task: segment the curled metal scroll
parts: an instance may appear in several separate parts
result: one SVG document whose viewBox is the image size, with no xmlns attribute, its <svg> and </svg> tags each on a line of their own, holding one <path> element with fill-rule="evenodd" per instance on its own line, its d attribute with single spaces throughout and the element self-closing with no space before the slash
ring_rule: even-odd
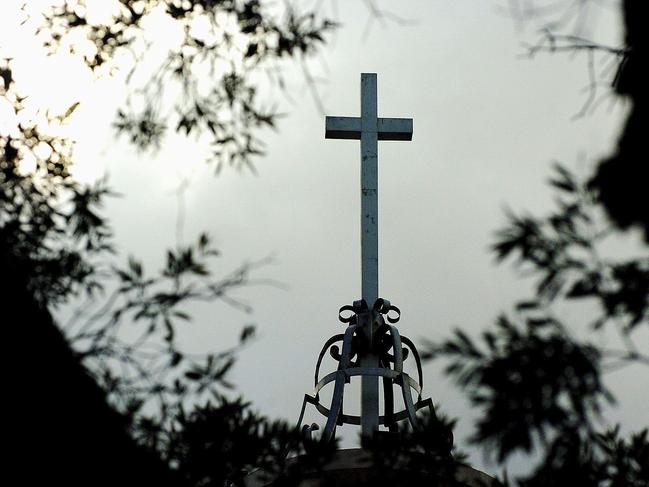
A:
<svg viewBox="0 0 649 487">
<path fill-rule="evenodd" d="M 320 441 L 329 441 L 334 438 L 337 426 L 345 424 L 360 425 L 361 420 L 360 416 L 343 414 L 344 387 L 350 382 L 351 377 L 360 376 L 381 376 L 384 390 L 384 415 L 379 416 L 379 424 L 385 426 L 391 431 L 398 431 L 398 423 L 407 420 L 413 429 L 420 429 L 417 411 L 427 408 L 432 418 L 436 416 L 432 399 L 422 399 L 423 377 L 420 357 L 412 341 L 405 336 L 401 336 L 395 325 L 400 319 L 401 311 L 387 300 L 379 298 L 370 309 L 364 300 L 356 301 L 352 304 L 341 307 L 339 311 L 339 320 L 348 325 L 344 333 L 335 335 L 325 342 L 317 360 L 314 379 L 314 390 L 312 395 L 305 394 L 298 422 L 298 429 L 301 426 L 306 446 L 313 441 L 313 432 L 320 429 L 318 424 L 302 425 L 307 404 L 313 405 L 317 411 L 327 418 L 326 423 L 320 436 Z M 367 350 L 368 346 L 379 358 L 379 367 L 360 367 L 358 357 L 360 350 Z M 327 351 L 338 364 L 337 370 L 320 377 L 320 368 Z M 412 356 L 417 366 L 417 381 L 403 371 L 403 362 Z M 320 392 L 323 388 L 332 383 L 334 388 L 331 403 L 328 407 L 321 403 Z M 404 410 L 394 411 L 394 385 L 400 386 L 404 404 Z M 368 339 L 362 324 L 372 327 L 372 339 Z"/>
</svg>

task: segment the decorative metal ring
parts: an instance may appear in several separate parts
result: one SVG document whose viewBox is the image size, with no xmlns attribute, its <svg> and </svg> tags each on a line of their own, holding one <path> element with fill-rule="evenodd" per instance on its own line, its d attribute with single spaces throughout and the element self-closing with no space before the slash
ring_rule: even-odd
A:
<svg viewBox="0 0 649 487">
<path fill-rule="evenodd" d="M 329 409 L 313 397 L 305 394 L 305 398 L 303 404 L 303 408 L 308 403 L 314 405 L 317 411 L 325 417 L 329 416 L 331 412 Z M 432 417 L 436 417 L 431 397 L 426 399 L 418 401 L 413 407 L 416 412 L 425 407 L 428 407 Z M 357 425 L 361 425 L 360 416 L 343 414 L 338 416 L 344 424 Z M 392 418 L 393 422 L 398 422 L 408 418 L 408 411 L 404 409 L 397 412 L 393 413 Z M 379 424 L 385 424 L 386 419 L 384 415 L 379 415 Z M 300 420 L 297 427 L 301 424 Z"/>
<path fill-rule="evenodd" d="M 338 318 L 340 322 L 352 324 L 356 322 L 356 312 L 353 306 L 349 305 L 345 305 L 339 309 L 339 316 Z M 344 311 L 352 313 L 348 316 L 343 316 Z"/>
<path fill-rule="evenodd" d="M 385 314 L 388 322 L 392 324 L 396 323 L 400 320 L 401 312 L 399 308 L 395 306 L 389 306 L 389 307 Z M 396 313 L 396 316 L 392 317 L 388 313 L 392 312 Z"/>
<path fill-rule="evenodd" d="M 394 351 L 394 370 L 398 372 L 403 372 L 403 360 L 401 340 L 400 335 L 396 327 L 391 325 L 387 325 L 389 331 L 392 338 L 393 344 L 392 346 Z"/>
<path fill-rule="evenodd" d="M 314 380 L 314 396 L 305 395 L 298 423 L 306 443 L 313 442 L 312 433 L 318 429 L 317 424 L 301 427 L 307 403 L 314 405 L 318 412 L 324 415 L 327 419 L 319 441 L 329 441 L 335 436 L 337 426 L 345 424 L 359 425 L 361 420 L 360 416 L 343 414 L 343 399 L 345 386 L 350 382 L 351 377 L 360 376 L 374 376 L 383 378 L 385 407 L 385 414 L 379 417 L 379 424 L 386 425 L 393 431 L 399 421 L 408 420 L 413 428 L 420 429 L 420 425 L 416 412 L 427 406 L 434 418 L 435 410 L 431 399 L 422 400 L 423 374 L 420 356 L 412 341 L 399 333 L 398 329 L 392 325 L 400 320 L 401 310 L 385 299 L 380 298 L 375 301 L 370 309 L 366 301 L 362 299 L 340 308 L 338 319 L 349 325 L 343 334 L 338 334 L 327 340 L 318 357 Z M 378 367 L 361 367 L 359 363 L 351 360 L 361 352 L 359 349 L 367 338 L 365 327 L 371 325 L 375 335 L 371 340 L 379 357 Z M 322 362 L 327 351 L 338 363 L 337 370 L 326 375 L 320 379 L 319 375 Z M 411 353 L 416 361 L 418 380 L 413 379 L 403 369 L 403 362 Z M 328 384 L 333 382 L 334 386 L 329 409 L 320 402 L 319 392 Z M 393 385 L 400 386 L 405 409 L 394 413 Z"/>
<path fill-rule="evenodd" d="M 335 343 L 339 341 L 343 341 L 345 334 L 337 334 L 327 340 L 327 341 L 321 350 L 316 365 L 314 381 L 314 384 L 317 384 L 319 380 L 319 372 L 322 361 L 326 353 L 327 349 Z"/>
<path fill-rule="evenodd" d="M 393 324 L 398 322 L 400 318 L 401 313 L 399 308 L 395 306 L 391 305 L 390 301 L 386 299 L 382 298 L 378 298 L 375 302 L 373 306 L 373 310 L 385 316 L 388 322 Z M 389 313 L 391 312 L 396 313 L 396 316 L 390 316 Z"/>
<path fill-rule="evenodd" d="M 401 336 L 401 339 L 404 345 L 408 347 L 412 353 L 415 360 L 418 374 L 418 380 L 420 385 L 423 389 L 423 371 L 420 357 L 418 352 L 413 342 L 409 338 L 405 336 Z"/>
<path fill-rule="evenodd" d="M 421 395 L 422 389 L 421 385 L 404 372 L 400 372 L 390 369 L 378 367 L 355 367 L 342 370 L 345 375 L 345 383 L 349 378 L 357 376 L 373 376 L 389 378 L 393 380 L 404 389 L 408 387 L 414 389 L 417 394 Z M 317 398 L 324 386 L 336 380 L 341 370 L 329 373 L 325 376 L 315 385 L 313 395 Z"/>
<path fill-rule="evenodd" d="M 386 310 L 390 307 L 390 301 L 386 299 L 382 298 L 378 298 L 373 305 L 373 310 L 378 312 L 382 314 L 385 314 Z"/>
</svg>

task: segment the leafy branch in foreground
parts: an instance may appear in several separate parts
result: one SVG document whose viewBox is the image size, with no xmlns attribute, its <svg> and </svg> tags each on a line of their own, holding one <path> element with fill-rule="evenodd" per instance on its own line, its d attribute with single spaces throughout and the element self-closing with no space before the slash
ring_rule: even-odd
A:
<svg viewBox="0 0 649 487">
<path fill-rule="evenodd" d="M 55 306 L 64 302 L 83 287 L 90 292 L 100 287 L 100 261 L 113 251 L 111 230 L 100 212 L 103 200 L 112 194 L 103 181 L 90 185 L 82 185 L 72 179 L 69 172 L 73 157 L 73 141 L 58 134 L 56 128 L 62 121 L 44 120 L 31 112 L 25 101 L 29 97 L 16 86 L 11 60 L 0 61 L 0 100 L 10 109 L 4 129 L 0 134 L 0 237 L 17 273 L 24 277 L 30 292 L 40 305 Z"/>
<path fill-rule="evenodd" d="M 598 23 L 592 19 L 599 17 L 609 20 L 611 15 L 611 6 L 599 0 L 562 1 L 548 0 L 511 0 L 506 7 L 500 7 L 521 26 L 530 26 L 540 33 L 538 39 L 531 43 L 524 43 L 524 49 L 530 58 L 542 53 L 562 53 L 584 60 L 588 79 L 584 87 L 585 99 L 575 118 L 582 117 L 593 111 L 606 99 L 612 99 L 613 92 L 612 88 L 617 88 L 626 64 L 632 54 L 632 46 L 628 42 L 623 46 L 612 46 L 610 39 L 602 38 L 600 31 L 590 28 Z"/>
<path fill-rule="evenodd" d="M 249 325 L 242 330 L 239 345 L 214 353 L 189 354 L 183 350 L 176 336 L 176 330 L 181 323 L 190 321 L 190 315 L 184 310 L 193 303 L 222 301 L 246 311 L 251 311 L 248 305 L 231 296 L 231 292 L 239 287 L 268 281 L 250 279 L 250 272 L 267 263 L 267 260 L 243 264 L 225 277 L 215 279 L 211 274 L 209 263 L 219 254 L 211 245 L 207 235 L 201 235 L 196 244 L 168 252 L 165 266 L 158 275 L 147 276 L 141 263 L 131 257 L 126 268 L 113 268 L 115 280 L 113 291 L 100 299 L 95 295 L 90 296 L 87 302 L 82 304 L 63 327 L 72 346 L 108 394 L 109 399 L 118 409 L 131 415 L 148 414 L 162 425 L 177 413 L 182 406 L 205 397 L 219 397 L 221 388 L 231 388 L 225 377 L 234 363 L 236 352 L 254 336 L 254 327 Z"/>
<path fill-rule="evenodd" d="M 502 461 L 518 450 L 528 453 L 540 442 L 562 436 L 565 431 L 579 431 L 589 433 L 595 430 L 593 422 L 598 416 L 603 402 L 612 401 L 612 397 L 600 381 L 600 355 L 595 347 L 577 342 L 567 337 L 559 323 L 551 320 L 528 317 L 522 326 L 514 323 L 508 317 L 502 316 L 498 319 L 495 331 L 486 331 L 481 336 L 482 348 L 462 331 L 456 330 L 454 338 L 429 348 L 427 358 L 443 357 L 450 362 L 445 370 L 467 393 L 474 406 L 482 408 L 483 414 L 477 423 L 472 441 L 496 452 L 498 460 Z"/>
<path fill-rule="evenodd" d="M 599 433 L 586 437 L 575 431 L 568 431 L 559 436 L 547 447 L 543 461 L 533 474 L 525 478 L 519 479 L 519 486 L 524 487 L 538 487 L 552 485 L 578 485 L 588 487 L 617 486 L 624 487 L 645 487 L 649 481 L 649 465 L 646 460 L 649 456 L 649 438 L 647 429 L 631 435 L 628 441 L 620 437 L 619 427 L 615 427 L 603 433 Z"/>
<path fill-rule="evenodd" d="M 594 189 L 558 164 L 549 183 L 557 190 L 556 210 L 543 217 L 509 214 L 509 224 L 498 232 L 493 249 L 498 261 L 513 257 L 518 267 L 536 280 L 534 298 L 517 302 L 513 316 L 501 315 L 494 326 L 475 339 L 458 329 L 450 339 L 437 343 L 429 343 L 426 358 L 447 360 L 446 371 L 466 393 L 469 399 L 480 411 L 471 440 L 495 455 L 499 463 L 504 463 L 512 454 L 540 452 L 540 462 L 529 473 L 516 479 L 519 486 L 534 487 L 543 485 L 644 486 L 649 482 L 647 462 L 649 447 L 646 428 L 623 440 L 617 427 L 602 431 L 602 413 L 604 405 L 614 402 L 614 398 L 603 384 L 603 373 L 632 364 L 649 366 L 649 354 L 634 337 L 649 325 L 649 259 L 646 247 L 639 246 L 633 258 L 616 258 L 610 250 L 610 241 L 617 234 L 605 220 Z M 620 349 L 599 346 L 573 336 L 568 323 L 554 315 L 557 305 L 579 304 L 587 311 L 578 314 L 593 333 L 611 327 L 617 334 Z"/>
<path fill-rule="evenodd" d="M 492 247 L 499 261 L 515 256 L 518 265 L 537 277 L 536 299 L 529 303 L 534 306 L 548 305 L 559 300 L 575 301 L 589 298 L 598 303 L 601 313 L 592 325 L 595 330 L 612 323 L 625 335 L 632 333 L 638 326 L 649 323 L 649 258 L 646 254 L 646 249 L 640 249 L 637 257 L 630 259 L 620 259 L 606 255 L 604 247 L 615 234 L 609 225 L 602 223 L 603 217 L 596 201 L 596 196 L 585 181 L 580 181 L 563 166 L 555 166 L 556 175 L 549 181 L 558 191 L 557 210 L 546 217 L 540 218 L 510 214 L 510 225 L 497 233 L 497 242 Z"/>
<path fill-rule="evenodd" d="M 167 443 L 160 453 L 186 485 L 245 485 L 243 479 L 255 469 L 256 479 L 287 487 L 301 485 L 306 476 L 317 475 L 336 450 L 336 442 L 316 445 L 313 451 L 305 452 L 302 447 L 301 436 L 295 428 L 283 421 L 271 421 L 255 412 L 249 404 L 239 399 L 231 400 L 221 398 L 193 408 L 189 414 L 182 412 L 176 417 Z M 287 457 L 288 450 L 301 455 L 295 459 Z"/>
<path fill-rule="evenodd" d="M 545 0 L 513 0 L 508 3 L 508 13 L 521 24 L 530 23 L 541 31 L 541 36 L 537 42 L 525 48 L 531 57 L 540 52 L 567 53 L 573 57 L 579 56 L 587 62 L 588 83 L 585 87 L 586 99 L 577 116 L 582 116 L 593 110 L 609 95 L 616 94 L 615 101 L 623 101 L 629 112 L 614 153 L 601 160 L 591 179 L 591 187 L 597 191 L 597 199 L 617 229 L 640 228 L 644 233 L 645 242 L 649 242 L 649 212 L 645 211 L 647 170 L 644 162 L 645 144 L 645 128 L 649 122 L 649 106 L 646 95 L 649 77 L 645 62 L 649 56 L 649 44 L 646 32 L 646 20 L 649 16 L 649 3 L 635 0 L 624 0 L 608 2 L 599 0 L 563 1 Z M 621 14 L 624 26 L 623 41 L 605 38 L 609 29 L 594 29 L 603 19 L 616 24 L 619 18 L 614 13 Z M 605 18 L 595 21 L 595 16 L 602 14 Z M 607 89 L 599 97 L 600 89 L 607 85 Z"/>
<path fill-rule="evenodd" d="M 584 90 L 587 94 L 586 98 L 575 118 L 584 116 L 591 112 L 605 99 L 612 96 L 611 88 L 615 88 L 619 81 L 626 62 L 631 51 L 630 47 L 622 47 L 612 46 L 571 34 L 558 34 L 549 28 L 545 28 L 537 43 L 525 45 L 528 56 L 532 58 L 540 53 L 568 53 L 575 55 L 583 53 L 586 57 L 588 82 Z M 605 90 L 603 96 L 598 97 L 601 89 Z"/>
<path fill-rule="evenodd" d="M 233 363 L 236 350 L 254 335 L 252 326 L 243 329 L 239 346 L 214 354 L 195 356 L 181 350 L 174 334 L 178 324 L 189 319 L 186 304 L 218 300 L 247 311 L 249 306 L 229 294 L 233 289 L 252 283 L 248 273 L 266 261 L 245 264 L 220 280 L 211 276 L 206 262 L 217 255 L 204 236 L 195 245 L 169 252 L 165 268 L 159 275 L 149 276 L 134 258 L 126 268 L 115 268 L 111 228 L 99 209 L 110 193 L 104 182 L 88 186 L 75 182 L 69 171 L 74 162 L 74 142 L 61 129 L 79 105 L 78 100 L 58 114 L 45 107 L 29 105 L 30 95 L 15 83 L 13 53 L 4 53 L 0 62 L 0 98 L 11 112 L 0 134 L 0 239 L 3 255 L 42 307 L 54 310 L 85 294 L 87 298 L 65 329 L 73 347 L 110 396 L 111 403 L 130 415 L 147 414 L 161 422 L 187 398 L 214 395 L 217 387 L 228 387 L 225 376 Z M 142 148 L 156 144 L 164 134 L 163 125 L 177 123 L 174 131 L 189 135 L 212 134 L 214 151 L 222 161 L 239 167 L 261 150 L 254 134 L 259 127 L 274 125 L 274 115 L 260 106 L 255 74 L 269 69 L 281 77 L 281 70 L 270 65 L 284 59 L 306 59 L 316 54 L 334 23 L 310 10 L 300 14 L 289 8 L 277 15 L 259 1 L 190 2 L 139 0 L 107 1 L 109 15 L 100 17 L 82 0 L 69 0 L 46 7 L 26 3 L 22 8 L 25 18 L 24 29 L 32 29 L 50 52 L 62 51 L 79 55 L 97 77 L 118 69 L 130 71 L 131 110 L 123 110 L 116 123 Z M 182 35 L 155 71 L 139 70 L 151 49 L 146 25 L 157 18 L 167 21 L 165 35 L 175 29 Z M 206 69 L 213 74 L 214 85 L 202 84 Z"/>
<path fill-rule="evenodd" d="M 365 442 L 365 447 L 370 451 L 374 473 L 368 484 L 404 486 L 425 481 L 437 485 L 459 486 L 466 485 L 459 480 L 458 470 L 466 457 L 464 453 L 455 450 L 453 431 L 456 421 L 441 414 L 434 416 L 426 414 L 418 418 L 420 427 L 416 430 L 409 427 L 403 428 L 397 432 L 379 432 L 370 440 Z"/>
<path fill-rule="evenodd" d="M 207 2 L 201 1 L 153 0 L 112 0 L 112 14 L 101 18 L 92 14 L 83 1 L 68 0 L 48 9 L 38 33 L 52 52 L 66 48 L 82 53 L 86 65 L 97 74 L 125 69 L 131 90 L 126 106 L 118 111 L 114 127 L 141 150 L 158 147 L 169 128 L 183 135 L 206 136 L 213 149 L 211 159 L 219 170 L 224 165 L 252 168 L 252 157 L 263 154 L 263 146 L 256 134 L 262 127 L 274 127 L 278 115 L 274 108 L 262 105 L 258 87 L 260 74 L 267 75 L 281 86 L 286 86 L 280 65 L 286 58 L 298 62 L 311 80 L 305 61 L 317 55 L 325 41 L 324 36 L 336 27 L 336 22 L 321 15 L 317 9 L 300 12 L 288 4 L 279 9 L 259 0 Z M 177 37 L 166 55 L 151 69 L 152 49 L 160 39 L 154 37 L 153 23 L 166 39 Z M 211 81 L 205 84 L 206 73 Z"/>
</svg>

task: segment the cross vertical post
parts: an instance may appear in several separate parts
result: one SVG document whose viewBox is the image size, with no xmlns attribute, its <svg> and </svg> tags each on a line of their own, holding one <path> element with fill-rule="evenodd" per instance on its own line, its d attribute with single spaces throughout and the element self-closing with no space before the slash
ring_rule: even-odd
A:
<svg viewBox="0 0 649 487">
<path fill-rule="evenodd" d="M 369 74 L 363 73 L 361 79 L 361 204 L 361 232 L 362 296 L 371 307 L 378 297 L 378 162 L 377 103 L 377 81 L 376 74 Z"/>
<path fill-rule="evenodd" d="M 378 298 L 378 175 L 377 92 L 377 75 L 364 73 L 361 77 L 361 178 L 361 258 L 362 280 L 362 296 L 370 308 Z M 361 432 L 363 437 L 370 437 L 379 427 L 379 380 L 378 376 L 362 375 L 361 380 Z M 371 352 L 371 350 L 360 357 L 360 367 L 375 368 L 379 366 L 378 356 Z M 372 343 L 372 320 L 365 324 L 365 334 Z"/>
<path fill-rule="evenodd" d="M 360 139 L 361 165 L 360 187 L 361 191 L 361 266 L 362 272 L 361 285 L 362 296 L 371 310 L 379 295 L 378 290 L 378 140 L 412 140 L 412 119 L 394 118 L 379 118 L 377 102 L 377 75 L 373 73 L 361 73 L 361 117 L 326 117 L 326 129 L 325 138 L 348 139 Z M 370 438 L 379 427 L 379 376 L 363 373 L 361 385 L 361 432 L 363 438 Z M 373 320 L 369 319 L 364 325 L 364 332 L 369 341 L 367 349 L 359 354 L 360 367 L 367 369 L 375 369 L 379 367 L 379 359 L 372 346 Z"/>
</svg>

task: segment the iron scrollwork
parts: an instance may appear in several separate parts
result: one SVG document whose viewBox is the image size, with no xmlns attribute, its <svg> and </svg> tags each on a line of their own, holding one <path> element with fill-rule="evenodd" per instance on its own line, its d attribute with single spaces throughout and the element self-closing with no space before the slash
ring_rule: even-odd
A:
<svg viewBox="0 0 649 487">
<path fill-rule="evenodd" d="M 325 343 L 318 357 L 315 370 L 313 395 L 305 394 L 298 422 L 306 444 L 314 440 L 312 436 L 313 432 L 321 428 L 315 423 L 301 427 L 307 403 L 313 405 L 317 411 L 328 419 L 320 436 L 320 441 L 330 441 L 335 437 L 336 427 L 344 424 L 361 425 L 360 416 L 345 414 L 343 410 L 344 387 L 354 376 L 376 376 L 382 378 L 384 405 L 384 414 L 379 417 L 379 424 L 386 426 L 391 433 L 398 431 L 400 422 L 406 420 L 413 429 L 420 429 L 420 422 L 416 414 L 420 409 L 428 408 L 431 417 L 436 417 L 432 399 L 422 399 L 423 377 L 420 357 L 412 341 L 406 337 L 400 335 L 395 325 L 400 320 L 401 312 L 387 300 L 379 298 L 370 309 L 364 300 L 355 301 L 352 305 L 342 306 L 339 311 L 339 320 L 348 326 L 344 333 L 334 335 Z M 379 367 L 360 367 L 359 352 L 367 352 L 371 352 L 379 357 Z M 327 353 L 338 363 L 337 370 L 320 378 L 320 369 L 323 359 Z M 403 370 L 403 362 L 412 356 L 415 362 L 418 376 L 416 381 Z M 320 398 L 321 390 L 332 382 L 334 388 L 330 406 L 323 405 Z M 394 384 L 400 387 L 405 408 L 399 411 L 394 411 Z M 413 399 L 413 390 L 416 395 Z"/>
</svg>

